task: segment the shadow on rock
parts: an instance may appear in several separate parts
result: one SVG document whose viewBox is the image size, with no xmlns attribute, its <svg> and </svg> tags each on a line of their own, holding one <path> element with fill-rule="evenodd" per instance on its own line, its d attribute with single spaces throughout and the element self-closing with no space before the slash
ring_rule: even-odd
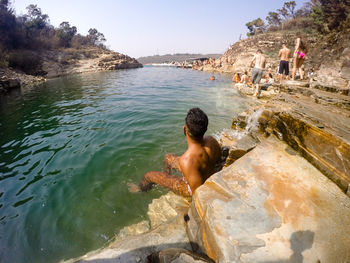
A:
<svg viewBox="0 0 350 263">
<path fill-rule="evenodd" d="M 293 253 L 289 259 L 288 260 L 268 261 L 263 262 L 265 263 L 301 263 L 305 260 L 302 254 L 305 250 L 312 248 L 313 243 L 314 239 L 314 232 L 308 230 L 306 231 L 300 231 L 294 232 L 291 236 L 290 240 L 291 246 Z"/>
<path fill-rule="evenodd" d="M 174 263 L 178 262 L 197 263 L 214 263 L 211 259 L 205 255 L 196 253 L 189 250 L 182 248 L 187 247 L 191 244 L 179 243 L 175 243 L 173 244 L 165 244 L 162 248 L 153 246 L 143 247 L 120 254 L 116 253 L 107 254 L 103 255 L 99 254 L 101 258 L 83 260 L 75 261 L 81 263 L 136 263 L 134 262 L 143 263 Z"/>
</svg>

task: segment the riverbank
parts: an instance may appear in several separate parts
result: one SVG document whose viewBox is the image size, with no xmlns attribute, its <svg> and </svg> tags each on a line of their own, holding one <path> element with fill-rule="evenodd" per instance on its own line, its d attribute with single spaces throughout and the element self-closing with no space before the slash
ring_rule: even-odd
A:
<svg viewBox="0 0 350 263">
<path fill-rule="evenodd" d="M 229 152 L 225 169 L 209 178 L 195 193 L 191 202 L 170 193 L 152 202 L 148 212 L 149 220 L 123 229 L 106 248 L 88 254 L 71 262 L 88 262 L 101 260 L 115 262 L 148 262 L 146 258 L 156 257 L 159 262 L 203 262 L 272 262 L 288 262 L 292 260 L 310 262 L 344 262 L 349 258 L 350 232 L 346 222 L 350 221 L 350 121 L 350 97 L 339 93 L 335 90 L 324 91 L 310 86 L 310 82 L 287 82 L 283 85 L 274 87 L 275 91 L 257 101 L 253 107 L 233 120 L 232 127 L 220 136 L 219 141 Z M 198 254 L 207 255 L 210 259 L 204 257 L 198 258 Z"/>
<path fill-rule="evenodd" d="M 26 74 L 22 71 L 8 68 L 0 68 L 0 93 L 9 92 L 11 89 L 36 85 L 46 81 L 48 79 L 69 75 L 91 72 L 96 72 L 123 69 L 138 68 L 143 66 L 137 60 L 126 55 L 97 47 L 85 47 L 80 49 L 68 48 L 51 51 L 43 51 L 39 53 L 32 51 L 28 53 L 27 51 L 19 52 L 18 56 L 19 56 L 18 60 L 25 64 L 33 57 L 38 60 L 35 64 L 38 64 L 30 74 Z"/>
</svg>

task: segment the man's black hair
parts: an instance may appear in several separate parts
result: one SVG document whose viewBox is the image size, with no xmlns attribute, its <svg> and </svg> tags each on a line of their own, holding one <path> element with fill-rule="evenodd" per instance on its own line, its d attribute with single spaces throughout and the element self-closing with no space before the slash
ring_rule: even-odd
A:
<svg viewBox="0 0 350 263">
<path fill-rule="evenodd" d="M 191 136 L 197 139 L 199 139 L 203 137 L 207 129 L 208 123 L 208 118 L 206 114 L 199 108 L 193 108 L 188 111 L 185 121 L 186 121 L 186 125 Z"/>
</svg>

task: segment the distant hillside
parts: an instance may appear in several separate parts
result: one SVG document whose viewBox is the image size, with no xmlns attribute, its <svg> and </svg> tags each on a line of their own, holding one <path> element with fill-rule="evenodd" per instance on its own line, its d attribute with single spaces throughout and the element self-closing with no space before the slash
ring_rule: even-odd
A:
<svg viewBox="0 0 350 263">
<path fill-rule="evenodd" d="M 162 63 L 174 61 L 175 62 L 182 62 L 186 60 L 193 59 L 203 58 L 205 57 L 218 58 L 223 54 L 187 54 L 189 53 L 180 54 L 175 54 L 157 55 L 151 56 L 141 57 L 137 59 L 140 63 L 144 64 L 157 63 Z"/>
</svg>

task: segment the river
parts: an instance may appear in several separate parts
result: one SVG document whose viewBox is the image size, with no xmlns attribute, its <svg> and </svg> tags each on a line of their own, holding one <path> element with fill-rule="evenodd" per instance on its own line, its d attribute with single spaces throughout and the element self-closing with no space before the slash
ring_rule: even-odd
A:
<svg viewBox="0 0 350 263">
<path fill-rule="evenodd" d="M 161 170 L 163 157 L 167 153 L 182 154 L 187 147 L 182 128 L 187 111 L 193 107 L 200 107 L 208 114 L 209 120 L 208 134 L 214 134 L 230 126 L 233 117 L 248 108 L 248 100 L 241 96 L 232 87 L 230 76 L 216 75 L 216 81 L 209 81 L 210 73 L 175 68 L 146 67 L 138 69 L 84 74 L 54 79 L 34 88 L 13 92 L 0 98 L 0 262 L 53 262 L 79 256 L 104 245 L 123 227 L 145 219 L 149 202 L 167 192 L 158 187 L 146 193 L 128 193 L 127 183 L 139 181 L 145 172 L 152 170 Z"/>
</svg>

